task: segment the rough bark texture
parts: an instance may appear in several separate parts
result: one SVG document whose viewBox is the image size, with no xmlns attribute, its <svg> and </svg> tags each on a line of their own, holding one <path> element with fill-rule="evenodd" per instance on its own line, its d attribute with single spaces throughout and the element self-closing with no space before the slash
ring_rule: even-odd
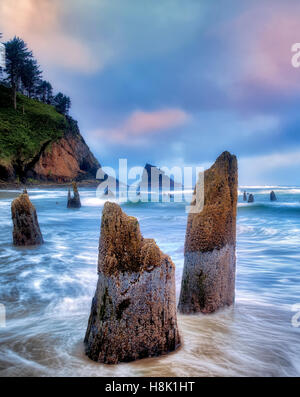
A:
<svg viewBox="0 0 300 397">
<path fill-rule="evenodd" d="M 26 246 L 42 244 L 43 240 L 39 225 L 35 208 L 32 204 L 27 193 L 23 193 L 17 198 L 13 201 L 11 206 L 13 225 L 13 241 L 14 245 L 19 246 Z"/>
<path fill-rule="evenodd" d="M 154 240 L 143 238 L 140 232 L 138 221 L 134 217 L 126 216 L 117 204 L 106 202 L 103 210 L 99 248 L 98 269 L 99 277 L 96 291 L 92 303 L 91 312 L 84 342 L 86 353 L 92 360 L 103 363 L 113 364 L 131 361 L 143 358 L 162 355 L 174 350 L 181 344 L 177 326 L 175 287 L 175 268 L 170 258 L 161 252 Z"/>
<path fill-rule="evenodd" d="M 205 171 L 204 178 L 204 207 L 200 213 L 190 213 L 188 217 L 185 244 L 185 261 L 178 309 L 184 313 L 202 312 L 207 314 L 227 305 L 231 305 L 234 301 L 235 289 L 235 274 L 236 260 L 235 256 L 236 240 L 236 217 L 238 177 L 236 157 L 225 151 L 210 169 Z"/>
<path fill-rule="evenodd" d="M 73 197 L 71 194 L 70 188 L 68 192 L 68 197 L 67 208 L 79 208 L 81 207 L 81 203 L 79 194 L 76 182 L 72 184 L 73 192 Z"/>
</svg>

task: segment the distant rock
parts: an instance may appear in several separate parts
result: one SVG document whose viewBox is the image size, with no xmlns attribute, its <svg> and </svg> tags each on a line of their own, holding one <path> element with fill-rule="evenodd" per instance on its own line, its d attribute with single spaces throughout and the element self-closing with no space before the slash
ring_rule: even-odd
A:
<svg viewBox="0 0 300 397">
<path fill-rule="evenodd" d="M 115 198 L 115 196 L 113 192 L 109 189 L 108 188 L 107 186 L 104 190 L 104 192 L 102 196 L 103 198 L 107 199 L 111 198 Z"/>
<path fill-rule="evenodd" d="M 170 258 L 161 252 L 154 240 L 142 237 L 137 219 L 126 215 L 117 204 L 106 202 L 103 209 L 99 247 L 98 268 L 99 277 L 95 295 L 92 302 L 91 312 L 84 342 L 87 356 L 93 360 L 101 363 L 114 364 L 121 362 L 127 362 L 147 357 L 159 356 L 175 350 L 180 344 L 180 339 L 177 325 L 175 287 L 175 267 Z"/>
<path fill-rule="evenodd" d="M 36 210 L 31 202 L 27 193 L 23 193 L 13 201 L 11 207 L 13 226 L 13 244 L 16 246 L 23 246 L 38 245 L 44 243 L 43 238 L 40 229 L 37 216 Z"/>
<path fill-rule="evenodd" d="M 253 203 L 254 201 L 254 195 L 253 194 L 249 194 L 248 201 L 248 203 Z"/>
<path fill-rule="evenodd" d="M 69 187 L 68 193 L 68 197 L 67 208 L 80 208 L 81 206 L 80 196 L 78 190 L 77 185 L 74 181 L 72 185 L 73 191 L 73 195 L 72 197 L 70 189 Z"/>
<path fill-rule="evenodd" d="M 233 304 L 235 293 L 236 245 L 236 219 L 238 190 L 238 174 L 236 157 L 225 151 L 216 161 L 213 166 L 204 172 L 204 209 L 199 213 L 190 213 L 188 217 L 185 244 L 185 259 L 178 310 L 183 313 L 194 313 L 199 312 L 208 313 L 213 312 L 221 307 Z"/>
<path fill-rule="evenodd" d="M 274 191 L 271 191 L 270 196 L 270 201 L 277 201 L 277 198 Z"/>
<path fill-rule="evenodd" d="M 244 191 L 243 196 L 243 201 L 247 201 L 247 195 L 246 191 Z"/>
<path fill-rule="evenodd" d="M 175 182 L 173 178 L 168 176 L 164 171 L 153 165 L 147 163 L 144 168 L 141 181 L 139 186 L 140 186 L 139 192 L 147 192 L 149 196 L 149 201 L 151 192 L 160 193 L 160 194 L 165 193 L 176 190 L 182 190 L 183 188 L 182 184 Z"/>
</svg>

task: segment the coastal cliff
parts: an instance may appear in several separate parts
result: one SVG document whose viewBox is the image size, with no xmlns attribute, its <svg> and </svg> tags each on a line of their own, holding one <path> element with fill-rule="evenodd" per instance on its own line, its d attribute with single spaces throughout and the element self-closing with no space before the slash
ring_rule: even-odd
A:
<svg viewBox="0 0 300 397">
<path fill-rule="evenodd" d="M 10 89 L 0 85 L 0 182 L 44 182 L 65 183 L 75 180 L 79 181 L 95 179 L 96 173 L 100 165 L 85 142 L 81 134 L 76 121 L 57 112 L 54 107 L 18 94 L 18 107 L 15 111 L 11 106 Z"/>
</svg>

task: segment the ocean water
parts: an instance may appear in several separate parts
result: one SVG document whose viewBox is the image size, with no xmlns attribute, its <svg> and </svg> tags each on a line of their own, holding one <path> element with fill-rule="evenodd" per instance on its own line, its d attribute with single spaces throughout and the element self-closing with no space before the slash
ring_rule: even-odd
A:
<svg viewBox="0 0 300 397">
<path fill-rule="evenodd" d="M 242 201 L 242 186 L 239 198 L 237 236 L 237 265 L 236 302 L 234 306 L 210 315 L 177 316 L 183 343 L 176 352 L 162 357 L 111 366 L 94 363 L 84 355 L 83 341 L 97 278 L 96 267 L 101 215 L 104 202 L 96 198 L 95 189 L 80 189 L 83 207 L 79 210 L 67 210 L 66 205 L 67 190 L 63 188 L 49 189 L 29 189 L 29 195 L 37 210 L 45 244 L 39 247 L 17 248 L 12 246 L 12 224 L 10 210 L 11 201 L 18 195 L 18 191 L 0 191 L 0 310 L 6 310 L 6 326 L 0 321 L 0 376 L 300 376 L 300 329 L 296 310 L 300 311 L 300 187 L 261 187 L 257 186 L 245 189 L 255 195 L 255 204 L 247 204 Z M 183 251 L 187 216 L 184 203 L 123 203 L 122 207 L 125 212 L 138 218 L 144 237 L 154 238 L 162 250 L 171 256 L 176 266 L 176 285 L 178 297 L 184 258 Z M 276 192 L 279 201 L 273 203 L 269 201 L 270 189 Z"/>
</svg>

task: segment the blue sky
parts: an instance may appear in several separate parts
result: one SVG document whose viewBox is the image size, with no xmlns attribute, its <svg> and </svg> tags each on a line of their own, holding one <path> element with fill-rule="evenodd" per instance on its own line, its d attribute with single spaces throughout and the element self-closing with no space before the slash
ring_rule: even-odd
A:
<svg viewBox="0 0 300 397">
<path fill-rule="evenodd" d="M 225 149 L 239 156 L 240 184 L 251 185 L 266 184 L 299 185 L 300 149 L 299 129 L 300 115 L 300 69 L 291 67 L 292 45 L 300 41 L 300 3 L 294 0 L 251 0 L 246 1 L 228 0 L 102 0 L 0 0 L 0 18 L 5 41 L 16 34 L 25 39 L 41 64 L 46 78 L 50 80 L 57 91 L 61 90 L 72 98 L 72 116 L 78 120 L 82 134 L 102 165 L 115 167 L 119 158 L 127 158 L 130 165 L 143 165 L 148 162 L 161 166 L 208 165 Z"/>
</svg>

